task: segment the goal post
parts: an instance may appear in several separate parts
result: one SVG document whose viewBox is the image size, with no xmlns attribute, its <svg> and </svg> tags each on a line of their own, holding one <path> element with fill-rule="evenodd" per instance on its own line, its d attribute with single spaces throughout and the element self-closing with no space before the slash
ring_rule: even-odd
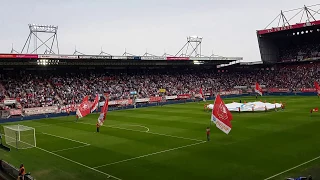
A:
<svg viewBox="0 0 320 180">
<path fill-rule="evenodd" d="M 34 128 L 22 125 L 11 125 L 7 126 L 3 126 L 4 134 L 4 142 L 8 145 L 17 149 L 26 149 L 36 147 L 36 139 L 35 130 Z"/>
</svg>

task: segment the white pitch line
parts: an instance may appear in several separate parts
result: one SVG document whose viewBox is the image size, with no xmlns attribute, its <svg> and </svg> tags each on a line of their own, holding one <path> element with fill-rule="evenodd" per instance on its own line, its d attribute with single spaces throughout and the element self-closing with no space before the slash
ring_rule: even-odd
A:
<svg viewBox="0 0 320 180">
<path fill-rule="evenodd" d="M 107 176 L 108 178 L 111 177 L 117 180 L 122 180 L 119 178 L 114 176 L 98 170 L 96 169 L 83 164 L 67 158 L 57 154 L 41 148 L 39 147 L 34 147 L 36 148 L 43 151 L 53 155 L 61 158 L 70 162 L 77 164 L 86 168 L 94 171 Z"/>
<path fill-rule="evenodd" d="M 89 146 L 90 145 L 82 145 L 84 146 L 80 146 L 69 148 L 64 149 L 53 151 L 52 152 L 56 153 L 54 152 L 59 152 L 69 150 L 81 148 Z"/>
<path fill-rule="evenodd" d="M 130 124 L 132 125 L 128 124 L 122 124 L 122 126 L 127 126 L 140 127 L 144 128 L 147 130 L 144 132 L 149 132 L 150 130 L 148 127 L 140 125 L 138 125 Z M 111 125 L 113 126 L 109 125 L 111 126 L 107 126 L 105 127 L 110 127 L 123 128 L 116 125 Z"/>
<path fill-rule="evenodd" d="M 123 160 L 114 162 L 113 163 L 109 163 L 107 164 L 94 167 L 95 169 L 111 165 L 118 164 L 120 163 L 129 161 L 142 158 L 154 155 L 163 153 L 175 150 L 184 148 L 197 145 L 199 144 L 206 143 L 206 141 L 202 141 L 202 142 L 195 143 L 183 146 L 178 147 L 165 150 L 157 152 L 144 155 L 136 157 Z"/>
<path fill-rule="evenodd" d="M 299 167 L 309 163 L 316 160 L 320 158 L 320 156 L 319 156 L 315 158 L 305 162 L 296 166 L 291 168 L 279 173 L 269 177 L 263 180 L 268 180 L 283 174 Z"/>
<path fill-rule="evenodd" d="M 103 125 L 103 126 L 113 128 L 125 130 L 137 132 L 147 133 L 157 135 L 170 137 L 175 138 L 189 140 L 201 142 L 203 142 L 203 140 L 196 139 L 183 137 L 179 136 L 170 135 L 166 134 L 157 133 L 153 132 L 149 132 L 136 130 L 124 128 L 119 127 L 107 126 Z M 90 125 L 96 125 L 94 124 L 80 122 L 78 122 L 78 123 Z"/>
<path fill-rule="evenodd" d="M 43 134 L 55 137 L 67 140 L 75 142 L 86 145 L 90 145 L 90 144 L 83 142 L 71 139 L 59 136 L 47 133 L 42 132 L 42 134 Z"/>
</svg>

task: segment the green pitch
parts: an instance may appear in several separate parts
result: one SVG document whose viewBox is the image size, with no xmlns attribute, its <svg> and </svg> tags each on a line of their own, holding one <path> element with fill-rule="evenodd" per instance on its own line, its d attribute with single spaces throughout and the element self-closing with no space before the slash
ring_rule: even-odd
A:
<svg viewBox="0 0 320 180">
<path fill-rule="evenodd" d="M 288 176 L 309 175 L 320 178 L 319 170 L 320 162 L 320 113 L 310 114 L 310 108 L 320 107 L 320 100 L 316 97 L 262 97 L 261 100 L 285 102 L 287 108 L 283 111 L 276 111 L 253 113 L 233 113 L 232 130 L 228 136 L 214 126 L 211 126 L 211 141 L 206 143 L 206 127 L 210 125 L 211 112 L 204 112 L 203 103 L 191 103 L 109 112 L 105 125 L 100 129 L 100 133 L 95 133 L 98 114 L 93 114 L 74 123 L 75 116 L 20 122 L 18 123 L 36 128 L 37 148 L 18 150 L 12 149 L 11 153 L 0 150 L 0 158 L 5 160 L 18 167 L 20 163 L 24 163 L 26 168 L 37 179 L 53 180 L 88 179 L 121 179 L 125 180 L 138 179 L 168 180 L 175 179 L 223 179 L 239 179 L 248 180 L 283 179 Z M 254 97 L 225 99 L 225 102 L 240 101 L 255 101 Z"/>
</svg>

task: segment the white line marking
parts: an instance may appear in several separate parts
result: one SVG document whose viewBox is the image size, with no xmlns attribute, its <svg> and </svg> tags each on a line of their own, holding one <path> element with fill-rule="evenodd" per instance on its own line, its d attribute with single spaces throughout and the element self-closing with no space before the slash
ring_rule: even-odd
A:
<svg viewBox="0 0 320 180">
<path fill-rule="evenodd" d="M 140 156 L 136 157 L 123 160 L 114 162 L 113 163 L 109 163 L 107 164 L 94 167 L 94 168 L 98 168 L 107 166 L 117 164 L 124 162 L 130 161 L 133 160 L 142 158 L 154 155 L 163 153 L 175 150 L 184 148 L 197 145 L 200 144 L 204 143 L 207 141 L 203 141 L 201 142 L 195 143 L 188 145 L 178 147 L 165 150 L 153 153 Z"/>
<path fill-rule="evenodd" d="M 305 162 L 289 169 L 274 175 L 269 177 L 263 180 L 268 180 L 283 174 L 299 167 L 309 163 L 316 160 L 320 158 L 320 156 L 319 156 L 315 158 Z"/>
<path fill-rule="evenodd" d="M 108 126 L 103 125 L 104 127 L 108 127 L 113 128 L 125 130 L 137 132 L 147 133 L 151 134 L 164 136 L 176 138 L 181 139 L 190 140 L 194 141 L 203 142 L 203 140 L 196 139 L 183 137 L 171 135 L 158 133 L 152 132 L 141 131 L 137 130 L 122 128 L 118 127 Z M 78 123 L 90 125 L 96 125 L 94 124 L 80 122 L 78 122 Z"/>
<path fill-rule="evenodd" d="M 55 137 L 67 140 L 75 142 L 86 145 L 90 145 L 90 144 L 83 142 L 71 139 L 59 136 L 47 133 L 42 132 L 42 134 L 43 134 Z"/>
<path fill-rule="evenodd" d="M 107 176 L 107 178 L 111 177 L 117 180 L 122 180 L 119 178 L 114 176 L 98 170 L 94 168 L 88 166 L 72 160 L 65 157 L 61 156 L 57 154 L 41 148 L 39 147 L 34 147 L 36 148 L 43 151 L 53 155 L 61 158 L 68 161 L 79 165 L 94 171 L 102 174 Z"/>
<path fill-rule="evenodd" d="M 53 151 L 52 152 L 56 153 L 54 152 L 59 152 L 69 150 L 81 148 L 89 146 L 90 145 L 82 145 L 84 146 L 80 146 L 69 148 L 64 149 Z"/>
<path fill-rule="evenodd" d="M 120 126 L 126 126 L 141 127 L 146 129 L 145 133 L 146 132 L 149 132 L 150 130 L 148 127 L 140 125 L 130 124 L 123 124 Z M 108 127 L 112 127 L 119 128 L 123 128 L 118 126 L 120 125 L 111 125 L 109 126 L 105 126 Z"/>
</svg>

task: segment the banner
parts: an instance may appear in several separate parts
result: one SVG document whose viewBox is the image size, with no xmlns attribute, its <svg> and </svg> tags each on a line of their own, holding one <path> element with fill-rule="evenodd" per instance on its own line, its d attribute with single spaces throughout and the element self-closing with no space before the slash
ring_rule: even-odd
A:
<svg viewBox="0 0 320 180">
<path fill-rule="evenodd" d="M 302 92 L 317 92 L 315 88 L 303 88 L 299 90 Z"/>
<path fill-rule="evenodd" d="M 94 55 L 79 55 L 78 58 L 81 59 L 112 59 L 112 56 L 108 56 Z"/>
<path fill-rule="evenodd" d="M 36 54 L 18 54 L 17 53 L 16 58 L 23 58 L 36 59 L 38 58 L 38 55 Z"/>
<path fill-rule="evenodd" d="M 270 88 L 269 87 L 268 92 L 272 93 L 277 92 L 281 92 L 286 93 L 290 92 L 290 89 L 286 88 Z"/>
<path fill-rule="evenodd" d="M 12 58 L 16 58 L 16 55 L 14 54 L 0 54 L 0 58 L 3 59 L 1 58 L 5 59 Z"/>
<path fill-rule="evenodd" d="M 165 93 L 166 91 L 166 89 L 159 89 L 160 94 L 161 93 Z"/>
<path fill-rule="evenodd" d="M 148 98 L 139 98 L 141 99 L 136 99 L 135 101 L 136 103 L 149 102 L 150 99 Z"/>
<path fill-rule="evenodd" d="M 4 99 L 3 102 L 5 105 L 11 105 L 16 103 L 16 100 L 14 99 Z"/>
<path fill-rule="evenodd" d="M 22 115 L 22 110 L 20 109 L 11 109 L 10 111 L 10 115 L 13 116 L 18 116 Z"/>
<path fill-rule="evenodd" d="M 127 56 L 112 56 L 112 59 L 119 60 L 127 60 Z"/>
<path fill-rule="evenodd" d="M 233 90 L 231 91 L 222 91 L 218 93 L 221 95 L 225 95 L 223 96 L 228 95 L 238 95 L 242 94 L 242 91 L 240 90 Z"/>
<path fill-rule="evenodd" d="M 166 57 L 156 56 L 144 56 L 140 58 L 142 59 L 140 60 L 166 60 L 167 58 Z"/>
<path fill-rule="evenodd" d="M 167 60 L 189 60 L 189 57 L 167 57 Z"/>
<path fill-rule="evenodd" d="M 29 116 L 32 115 L 44 114 L 53 113 L 58 113 L 58 107 L 56 106 L 48 106 L 50 107 L 45 107 L 29 108 L 25 108 L 24 110 L 25 114 Z"/>
<path fill-rule="evenodd" d="M 162 99 L 162 97 L 150 97 L 149 100 L 149 102 L 160 102 Z"/>
<path fill-rule="evenodd" d="M 178 96 L 165 96 L 166 100 L 173 100 L 178 98 Z"/>
<path fill-rule="evenodd" d="M 127 56 L 127 59 L 130 60 L 141 60 L 141 57 L 139 56 Z"/>
<path fill-rule="evenodd" d="M 177 98 L 178 99 L 189 99 L 191 97 L 190 94 L 180 94 L 182 95 L 178 95 Z"/>
<path fill-rule="evenodd" d="M 133 101 L 132 99 L 128 99 L 126 100 L 119 100 L 109 101 L 108 105 L 132 105 Z M 103 105 L 105 104 L 103 103 L 102 103 Z"/>
</svg>

